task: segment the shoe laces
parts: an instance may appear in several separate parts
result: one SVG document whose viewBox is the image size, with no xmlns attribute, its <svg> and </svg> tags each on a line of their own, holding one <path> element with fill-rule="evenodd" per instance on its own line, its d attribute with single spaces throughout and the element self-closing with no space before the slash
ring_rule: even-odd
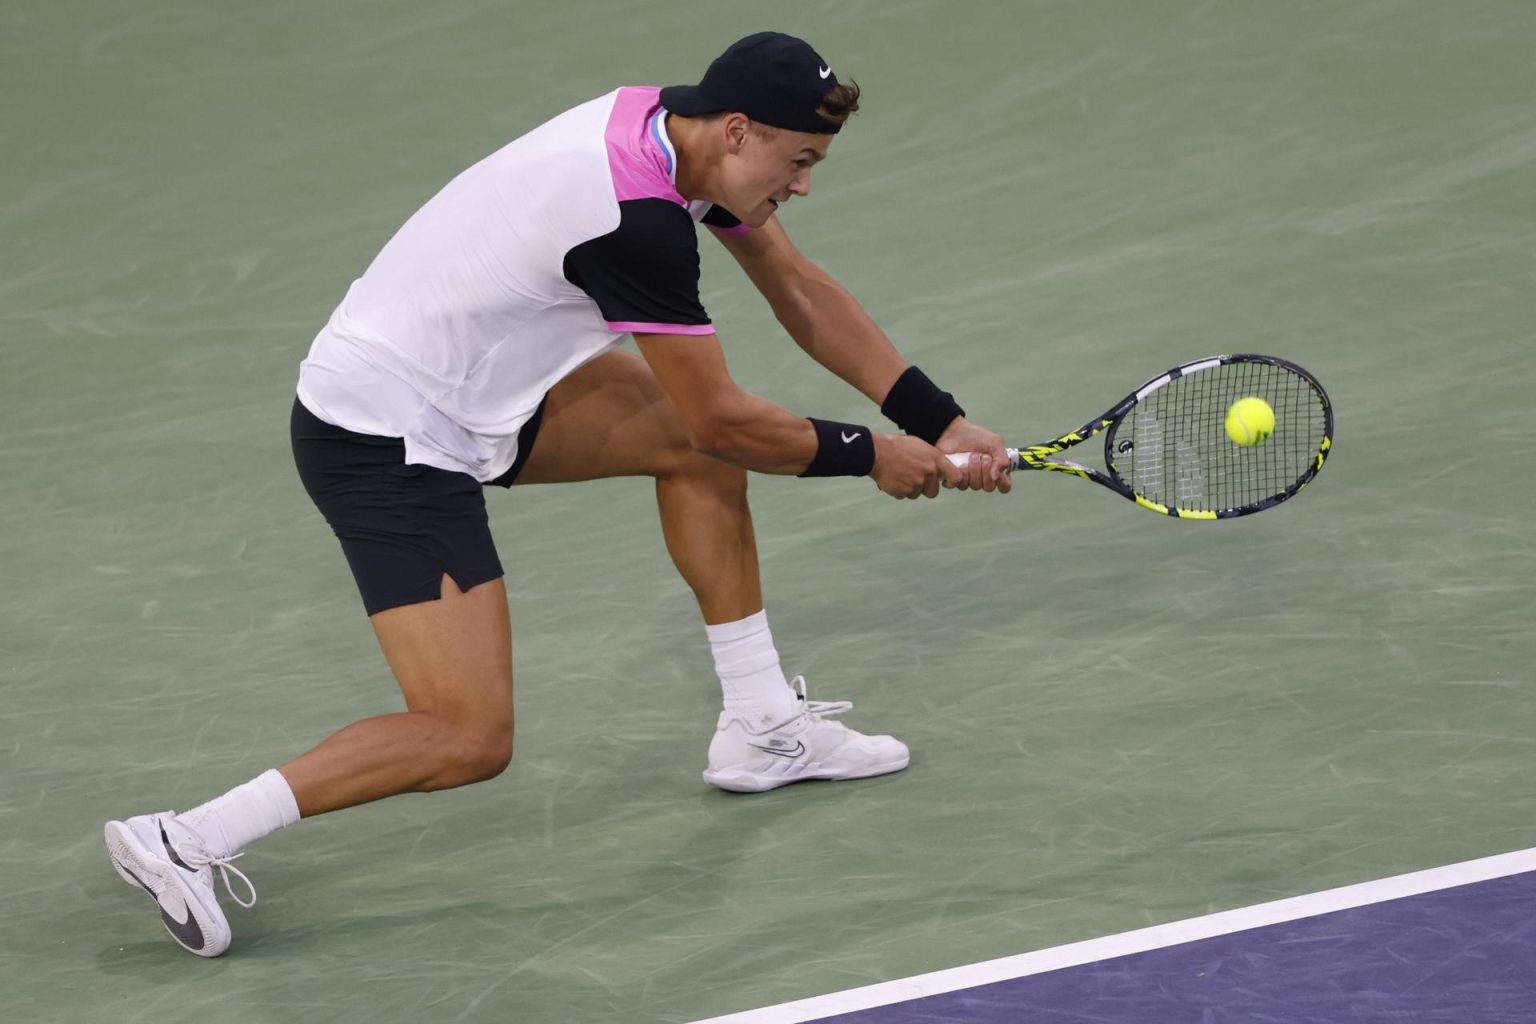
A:
<svg viewBox="0 0 1536 1024">
<path fill-rule="evenodd" d="M 247 909 L 253 906 L 257 898 L 253 883 L 241 870 L 233 866 L 232 862 L 245 854 L 240 853 L 224 856 L 215 856 L 199 845 L 183 840 L 173 844 L 173 849 L 185 864 L 192 869 L 217 868 L 227 893 L 238 904 Z M 242 899 L 236 892 L 231 882 L 230 875 L 237 877 L 243 884 L 249 895 L 249 900 Z"/>
<path fill-rule="evenodd" d="M 799 675 L 792 680 L 790 685 L 797 691 L 797 698 L 807 713 L 817 718 L 830 717 L 842 714 L 852 709 L 853 705 L 851 701 L 812 701 L 808 699 L 806 691 L 806 681 L 804 675 Z"/>
</svg>

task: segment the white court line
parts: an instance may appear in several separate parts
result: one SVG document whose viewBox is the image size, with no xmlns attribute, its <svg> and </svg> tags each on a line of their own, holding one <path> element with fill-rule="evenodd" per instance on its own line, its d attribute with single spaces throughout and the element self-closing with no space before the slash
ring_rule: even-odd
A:
<svg viewBox="0 0 1536 1024">
<path fill-rule="evenodd" d="M 1536 849 L 1530 849 L 1377 880 L 1052 948 L 694 1022 L 698 1024 L 799 1024 L 832 1015 L 862 1010 L 1128 955 L 1532 871 L 1536 871 Z"/>
</svg>

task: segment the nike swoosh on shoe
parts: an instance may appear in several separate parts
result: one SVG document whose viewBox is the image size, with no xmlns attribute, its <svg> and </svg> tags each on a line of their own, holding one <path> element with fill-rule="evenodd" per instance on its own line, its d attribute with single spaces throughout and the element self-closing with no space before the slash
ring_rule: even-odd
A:
<svg viewBox="0 0 1536 1024">
<path fill-rule="evenodd" d="M 122 869 L 155 901 L 160 910 L 162 921 L 172 936 L 187 948 L 195 952 L 201 951 L 205 945 L 204 933 L 191 912 L 191 907 L 183 900 L 186 917 L 185 921 L 178 921 L 167 911 L 161 900 L 150 886 L 127 864 L 121 864 Z"/>
<path fill-rule="evenodd" d="M 205 947 L 205 936 L 192 911 L 190 902 L 183 898 L 185 921 L 177 921 L 166 909 L 162 900 L 160 906 L 162 921 L 173 937 L 191 951 L 199 952 Z M 175 865 L 187 871 L 195 870 L 182 859 L 171 842 L 163 824 L 157 820 L 162 846 L 168 856 Z"/>
<path fill-rule="evenodd" d="M 186 921 L 178 921 L 167 911 L 162 902 L 160 906 L 162 920 L 166 928 L 176 940 L 191 951 L 199 952 L 204 948 L 205 940 L 203 932 L 191 911 L 190 905 L 183 901 L 186 914 Z"/>
<path fill-rule="evenodd" d="M 778 756 L 789 758 L 797 757 L 804 753 L 806 749 L 803 741 L 797 741 L 796 748 L 788 750 L 752 744 L 748 744 L 755 749 Z"/>
</svg>

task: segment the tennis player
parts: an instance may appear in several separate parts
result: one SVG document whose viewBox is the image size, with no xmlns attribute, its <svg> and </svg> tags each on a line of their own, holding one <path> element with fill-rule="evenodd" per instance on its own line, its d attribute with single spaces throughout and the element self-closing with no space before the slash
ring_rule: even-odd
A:
<svg viewBox="0 0 1536 1024">
<path fill-rule="evenodd" d="M 806 779 L 846 780 L 894 772 L 908 766 L 908 747 L 890 736 L 861 734 L 832 719 L 852 705 L 807 700 L 803 678 L 787 683 L 764 611 L 746 473 L 867 477 L 894 498 L 934 497 L 941 488 L 1009 490 L 1002 439 L 967 421 L 953 398 L 907 362 L 849 293 L 797 250 L 774 214 L 784 202 L 809 195 L 812 174 L 860 98 L 804 40 L 765 32 L 735 42 L 694 86 L 622 88 L 563 113 L 463 172 L 409 219 L 348 291 L 302 362 L 290 427 L 300 479 L 340 540 L 383 652 L 403 691 L 407 711 L 354 722 L 298 758 L 189 811 L 141 815 L 106 824 L 108 854 L 121 877 L 153 896 L 168 932 L 191 953 L 214 957 L 229 947 L 230 930 L 215 893 L 214 870 L 237 903 L 255 902 L 250 882 L 230 863 L 248 843 L 300 819 L 406 792 L 447 789 L 498 776 L 513 754 L 513 683 L 510 624 L 502 569 L 488 527 L 483 487 L 652 476 L 667 549 L 700 605 L 724 696 L 703 778 L 721 789 L 755 793 Z M 794 414 L 742 390 L 728 373 L 720 342 L 699 297 L 698 223 L 719 237 L 808 356 L 873 400 L 904 433 Z M 945 452 L 977 453 L 957 469 Z M 617 350 L 632 337 L 640 356 Z"/>
</svg>

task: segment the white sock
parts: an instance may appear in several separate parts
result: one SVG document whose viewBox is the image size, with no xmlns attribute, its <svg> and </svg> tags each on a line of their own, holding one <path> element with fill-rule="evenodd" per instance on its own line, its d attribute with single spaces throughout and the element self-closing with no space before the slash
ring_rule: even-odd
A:
<svg viewBox="0 0 1536 1024">
<path fill-rule="evenodd" d="M 767 622 L 765 610 L 735 622 L 706 626 L 726 709 L 747 719 L 755 732 L 785 722 L 799 711 L 799 703 L 796 694 L 785 679 Z"/>
<path fill-rule="evenodd" d="M 295 823 L 300 816 L 296 800 L 286 780 L 279 771 L 273 769 L 217 798 L 175 816 L 202 835 L 209 853 L 225 858 L 239 852 L 252 841 Z"/>
</svg>

